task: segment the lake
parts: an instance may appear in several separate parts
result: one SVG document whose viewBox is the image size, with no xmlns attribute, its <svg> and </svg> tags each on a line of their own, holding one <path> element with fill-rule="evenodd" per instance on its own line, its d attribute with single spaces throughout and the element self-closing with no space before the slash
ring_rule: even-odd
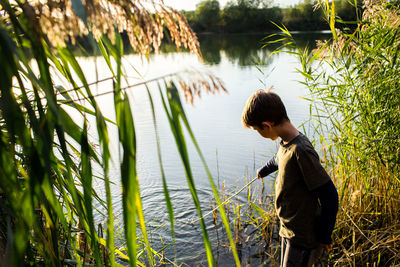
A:
<svg viewBox="0 0 400 267">
<path fill-rule="evenodd" d="M 151 55 L 148 61 L 134 54 L 126 55 L 124 61 L 127 78 L 126 85 L 189 69 L 210 73 L 221 79 L 228 92 L 215 95 L 203 95 L 200 99 L 196 97 L 194 105 L 185 102 L 184 107 L 192 129 L 209 166 L 216 184 L 220 187 L 224 184 L 227 193 L 234 193 L 256 175 L 256 170 L 277 151 L 278 143 L 261 138 L 256 132 L 245 128 L 241 123 L 241 113 L 247 98 L 255 91 L 273 86 L 273 91 L 280 95 L 287 109 L 288 115 L 294 125 L 299 127 L 309 120 L 309 103 L 301 97 L 307 96 L 308 90 L 299 83 L 303 78 L 295 70 L 300 66 L 295 56 L 287 54 L 274 54 L 264 65 L 256 67 L 253 60 L 265 58 L 271 51 L 261 48 L 263 35 L 235 35 L 225 36 L 203 35 L 199 39 L 204 60 L 202 63 L 196 56 L 183 51 L 179 52 L 164 48 L 165 53 L 160 55 Z M 193 226 L 183 223 L 198 218 L 187 184 L 183 167 L 166 117 L 164 113 L 156 84 L 150 82 L 149 87 L 154 99 L 164 168 L 176 218 L 176 259 L 172 245 L 166 248 L 166 257 L 185 266 L 207 265 L 201 230 L 199 225 Z M 137 137 L 137 150 L 138 174 L 146 220 L 151 233 L 151 243 L 156 250 L 172 242 L 168 216 L 165 205 L 160 169 L 158 162 L 156 140 L 149 100 L 144 85 L 127 90 L 132 105 Z M 113 161 L 111 173 L 114 211 L 118 223 L 116 227 L 122 231 L 122 209 L 118 150 L 117 131 L 114 126 L 109 125 Z M 203 210 L 203 214 L 211 210 L 209 201 L 214 203 L 210 186 L 202 164 L 191 142 L 187 139 L 196 186 Z M 89 82 L 112 76 L 106 64 L 100 57 L 81 57 L 79 60 Z M 205 219 L 218 266 L 231 266 L 234 261 L 228 248 L 218 248 L 212 217 L 208 215 Z M 301 48 L 307 43 L 312 47 L 317 39 L 327 39 L 330 35 L 318 33 L 301 33 L 294 35 Z M 98 103 L 106 117 L 115 119 L 112 94 L 97 97 Z M 261 264 L 262 259 L 251 257 L 255 248 L 243 248 L 243 256 L 253 267 Z M 93 87 L 93 93 L 101 93 L 113 90 L 110 80 Z M 100 196 L 105 196 L 103 183 L 99 180 L 93 186 Z M 273 178 L 267 176 L 267 193 L 272 185 Z M 245 203 L 246 199 L 245 194 L 237 196 L 236 201 Z M 98 213 L 95 220 L 105 223 L 105 218 Z M 255 181 L 253 188 L 260 187 L 261 182 Z M 93 136 L 95 126 L 91 125 Z"/>
</svg>

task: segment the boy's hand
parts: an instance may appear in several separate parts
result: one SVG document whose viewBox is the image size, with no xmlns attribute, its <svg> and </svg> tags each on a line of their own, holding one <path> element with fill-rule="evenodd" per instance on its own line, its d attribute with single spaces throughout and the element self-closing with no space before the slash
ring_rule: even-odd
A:
<svg viewBox="0 0 400 267">
<path fill-rule="evenodd" d="M 329 254 L 329 253 L 332 248 L 332 244 L 324 244 L 321 243 L 319 244 L 321 248 L 322 247 L 327 254 Z"/>
<path fill-rule="evenodd" d="M 258 179 L 262 179 L 263 178 L 260 174 L 260 168 L 257 172 L 257 177 Z"/>
</svg>

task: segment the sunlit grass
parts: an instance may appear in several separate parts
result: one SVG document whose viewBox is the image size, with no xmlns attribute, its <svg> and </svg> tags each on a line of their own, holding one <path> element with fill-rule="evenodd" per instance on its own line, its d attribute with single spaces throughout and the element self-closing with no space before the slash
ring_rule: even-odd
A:
<svg viewBox="0 0 400 267">
<path fill-rule="evenodd" d="M 136 135 L 131 103 L 121 83 L 124 78 L 122 59 L 123 55 L 122 39 L 116 28 L 103 34 L 99 33 L 99 21 L 93 22 L 97 15 L 83 12 L 85 7 L 78 1 L 75 6 L 66 8 L 74 14 L 63 21 L 45 14 L 37 21 L 32 12 L 38 7 L 25 3 L 0 0 L 4 15 L 0 21 L 0 59 L 4 67 L 0 69 L 0 159 L 0 178 L 1 208 L 7 219 L 0 224 L 1 242 L 0 251 L 5 263 L 13 266 L 36 265 L 56 266 L 73 265 L 117 266 L 121 263 L 128 263 L 132 266 L 154 266 L 157 258 L 165 258 L 162 253 L 154 250 L 149 239 L 137 173 L 136 146 Z M 190 133 L 190 141 L 194 143 L 206 169 L 215 199 L 220 200 L 212 178 L 186 118 L 181 104 L 178 88 L 182 90 L 188 101 L 192 102 L 195 95 L 200 95 L 200 89 L 212 93 L 225 90 L 220 80 L 212 75 L 201 73 L 197 75 L 196 84 L 184 75 L 160 90 L 160 96 L 180 153 L 195 206 L 200 217 L 202 213 L 189 161 L 185 138 L 182 133 L 183 125 Z M 82 26 L 92 19 L 96 36 L 93 40 L 106 62 L 113 77 L 113 105 L 116 116 L 115 122 L 104 117 L 83 71 L 71 50 L 63 45 L 64 40 L 56 39 L 81 33 Z M 140 24 L 134 25 L 134 19 L 127 23 L 141 33 L 130 36 L 134 49 L 143 54 L 149 53 L 149 46 L 158 49 L 163 35 L 163 24 L 169 29 L 177 46 L 188 46 L 192 52 L 199 54 L 197 39 L 180 14 L 173 10 L 162 7 L 156 21 L 139 2 L 124 8 L 123 15 L 128 16 L 130 8 L 138 8 L 132 16 L 141 16 Z M 109 173 L 110 159 L 108 123 L 117 126 L 121 160 L 120 165 L 123 214 L 122 234 L 115 230 L 115 218 L 111 194 Z M 94 165 L 100 166 L 106 195 L 104 200 L 99 198 L 93 188 L 94 176 Z M 172 235 L 174 238 L 174 216 L 165 176 L 161 175 Z M 203 230 L 204 244 L 209 266 L 215 266 L 214 257 L 205 224 L 203 219 L 200 224 Z M 95 220 L 96 202 L 106 209 L 105 237 L 101 226 Z M 227 219 L 223 216 L 224 224 L 230 240 L 237 267 L 239 262 Z M 53 72 L 67 81 L 67 85 L 74 90 L 54 86 Z M 90 121 L 94 121 L 97 136 L 95 146 L 88 133 Z M 40 22 L 54 20 L 53 26 L 66 32 L 58 32 Z M 123 246 L 117 248 L 115 238 L 121 234 Z M 79 21 L 76 29 L 71 29 L 71 22 Z M 149 34 L 155 37 L 141 42 L 139 38 L 147 38 Z M 146 15 L 151 26 L 146 27 Z M 69 111 L 72 107 L 75 112 L 73 117 Z M 151 106 L 155 120 L 154 107 L 151 100 Z M 113 3 L 114 8 L 118 9 L 118 3 Z M 162 160 L 160 155 L 159 161 L 162 170 Z M 58 5 L 65 2 L 52 3 Z"/>
<path fill-rule="evenodd" d="M 354 31 L 342 32 L 334 28 L 336 21 L 334 2 L 326 4 L 322 0 L 320 4 L 324 11 L 333 34 L 330 42 L 318 42 L 319 47 L 313 51 L 305 49 L 290 53 L 297 55 L 301 66 L 298 70 L 305 80 L 301 82 L 310 90 L 311 121 L 315 134 L 314 138 L 317 145 L 321 150 L 322 160 L 337 187 L 340 200 L 336 227 L 333 235 L 334 247 L 329 259 L 332 264 L 357 266 L 374 265 L 394 266 L 400 263 L 399 248 L 400 226 L 399 222 L 400 196 L 399 164 L 400 158 L 400 124 L 398 95 L 400 63 L 398 59 L 400 39 L 399 34 L 400 14 L 398 5 L 384 1 L 375 3 L 369 2 L 364 6 L 363 15 L 357 23 L 359 27 Z M 294 40 L 285 28 L 281 27 L 283 32 L 277 36 L 287 44 L 293 44 Z M 264 220 L 268 222 L 271 217 L 266 215 Z"/>
</svg>

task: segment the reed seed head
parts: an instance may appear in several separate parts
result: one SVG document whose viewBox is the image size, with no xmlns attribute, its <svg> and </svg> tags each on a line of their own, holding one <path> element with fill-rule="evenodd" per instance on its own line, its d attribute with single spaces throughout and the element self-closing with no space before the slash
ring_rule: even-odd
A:
<svg viewBox="0 0 400 267">
<path fill-rule="evenodd" d="M 82 0 L 82 7 L 71 0 L 33 0 L 25 3 L 23 8 L 28 19 L 37 31 L 46 35 L 49 42 L 52 46 L 65 46 L 67 40 L 75 45 L 77 37 L 87 35 L 90 31 L 97 40 L 104 34 L 108 36 L 110 40 L 114 40 L 115 32 L 126 32 L 132 47 L 135 51 L 141 54 L 149 54 L 151 51 L 160 52 L 161 41 L 164 36 L 164 26 L 169 31 L 171 38 L 177 47 L 183 47 L 187 48 L 201 58 L 199 43 L 195 34 L 189 26 L 187 21 L 180 13 L 173 9 L 164 5 L 162 1 L 156 4 L 154 1 L 134 0 Z"/>
</svg>

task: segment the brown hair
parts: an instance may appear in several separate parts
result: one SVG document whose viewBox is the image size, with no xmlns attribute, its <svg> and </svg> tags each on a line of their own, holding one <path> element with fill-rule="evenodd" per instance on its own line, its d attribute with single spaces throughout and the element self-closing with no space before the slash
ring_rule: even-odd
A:
<svg viewBox="0 0 400 267">
<path fill-rule="evenodd" d="M 242 122 L 245 127 L 257 126 L 258 127 L 263 128 L 262 123 L 266 121 L 272 122 L 276 125 L 278 125 L 285 121 L 289 121 L 284 104 L 283 103 L 278 95 L 274 93 L 263 90 L 258 90 L 250 96 L 245 105 L 242 115 Z"/>
</svg>

